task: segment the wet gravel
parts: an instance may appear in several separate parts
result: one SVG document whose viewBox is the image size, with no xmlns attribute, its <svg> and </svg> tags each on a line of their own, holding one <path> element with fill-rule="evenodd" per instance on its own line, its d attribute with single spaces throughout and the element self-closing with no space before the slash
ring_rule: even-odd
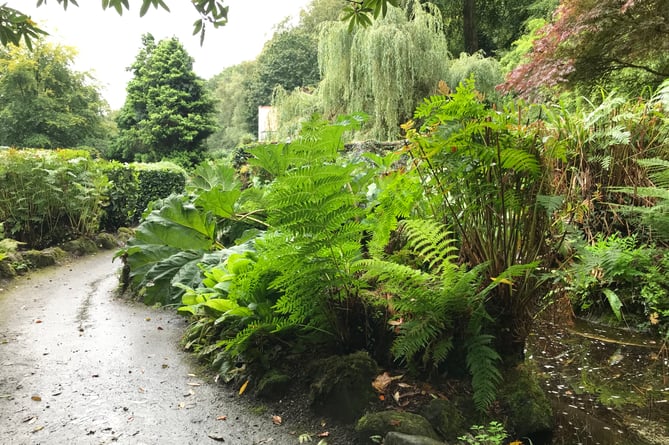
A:
<svg viewBox="0 0 669 445">
<path fill-rule="evenodd" d="M 298 439 L 288 422 L 276 426 L 272 421 L 272 411 L 252 412 L 253 404 L 243 400 L 235 393 L 216 384 L 195 366 L 191 357 L 180 349 L 178 342 L 186 322 L 171 309 L 150 308 L 115 296 L 118 262 L 112 263 L 112 253 L 108 252 L 78 260 L 66 266 L 51 268 L 11 282 L 0 291 L 0 444 L 215 444 L 297 444 Z"/>
</svg>

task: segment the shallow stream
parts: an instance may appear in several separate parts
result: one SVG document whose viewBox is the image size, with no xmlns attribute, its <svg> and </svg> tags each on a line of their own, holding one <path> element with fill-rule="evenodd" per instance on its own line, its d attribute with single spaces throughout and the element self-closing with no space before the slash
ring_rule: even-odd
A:
<svg viewBox="0 0 669 445">
<path fill-rule="evenodd" d="M 667 343 L 631 331 L 611 328 L 578 319 L 572 326 L 557 326 L 541 323 L 529 338 L 527 356 L 537 365 L 542 382 L 552 401 L 556 417 L 556 429 L 553 445 L 607 445 L 611 444 L 640 445 L 669 444 L 669 352 Z"/>
</svg>

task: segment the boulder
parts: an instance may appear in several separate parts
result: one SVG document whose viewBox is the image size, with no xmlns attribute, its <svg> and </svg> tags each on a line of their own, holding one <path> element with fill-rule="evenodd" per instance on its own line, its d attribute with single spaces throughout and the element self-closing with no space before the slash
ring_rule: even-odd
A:
<svg viewBox="0 0 669 445">
<path fill-rule="evenodd" d="M 397 432 L 417 436 L 424 436 L 435 440 L 440 438 L 428 420 L 417 414 L 406 412 L 388 410 L 368 414 L 359 419 L 355 426 L 355 430 L 361 437 L 366 438 L 373 436 L 379 436 L 384 437 L 390 432 Z"/>
<path fill-rule="evenodd" d="M 498 394 L 498 398 L 509 417 L 507 424 L 508 429 L 514 431 L 516 436 L 529 438 L 550 434 L 554 427 L 552 410 L 550 402 L 528 364 L 522 364 L 505 372 L 503 383 Z"/>
<path fill-rule="evenodd" d="M 426 436 L 418 435 L 412 435 L 391 431 L 385 436 L 383 444 L 386 445 L 445 445 L 446 443 Z"/>
<path fill-rule="evenodd" d="M 449 400 L 438 399 L 434 399 L 420 409 L 420 414 L 427 419 L 437 432 L 443 437 L 448 440 L 455 440 L 467 428 L 464 417 L 456 403 Z"/>
<path fill-rule="evenodd" d="M 362 351 L 343 356 L 333 356 L 328 358 L 317 360 L 310 365 L 310 374 L 316 376 L 310 387 L 310 393 L 311 405 L 317 413 L 345 421 L 352 421 L 363 413 L 377 399 L 371 383 L 378 372 L 378 365 L 367 353 Z"/>
</svg>

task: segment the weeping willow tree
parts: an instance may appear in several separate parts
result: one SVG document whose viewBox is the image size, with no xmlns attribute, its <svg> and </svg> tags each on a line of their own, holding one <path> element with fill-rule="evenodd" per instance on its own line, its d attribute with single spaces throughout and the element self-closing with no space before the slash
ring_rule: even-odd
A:
<svg viewBox="0 0 669 445">
<path fill-rule="evenodd" d="M 398 138 L 399 125 L 409 119 L 420 100 L 434 92 L 439 81 L 447 77 L 450 57 L 443 31 L 443 24 L 440 13 L 436 7 L 430 4 L 419 5 L 417 1 L 411 1 L 410 15 L 403 9 L 390 7 L 385 18 L 376 21 L 369 27 L 360 27 L 350 30 L 347 23 L 333 21 L 323 28 L 320 36 L 318 57 L 322 80 L 319 89 L 326 118 L 343 113 L 364 112 L 370 115 L 365 136 L 381 140 Z"/>
<path fill-rule="evenodd" d="M 273 91 L 272 106 L 276 108 L 278 122 L 277 139 L 281 141 L 295 138 L 298 136 L 304 122 L 308 121 L 313 114 L 322 114 L 322 105 L 319 94 L 308 88 L 297 88 L 291 92 L 287 92 L 283 87 L 279 86 Z"/>
</svg>

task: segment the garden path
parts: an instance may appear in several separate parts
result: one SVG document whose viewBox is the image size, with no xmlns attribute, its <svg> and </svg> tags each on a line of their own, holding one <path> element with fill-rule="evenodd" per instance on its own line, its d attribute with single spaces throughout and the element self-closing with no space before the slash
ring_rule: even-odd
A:
<svg viewBox="0 0 669 445">
<path fill-rule="evenodd" d="M 112 263 L 112 253 L 106 252 L 75 261 L 68 265 L 40 271 L 14 281 L 0 290 L 0 444 L 186 444 L 223 442 L 227 444 L 297 444 L 297 438 L 289 433 L 286 426 L 272 424 L 271 413 L 251 414 L 245 401 L 216 385 L 194 366 L 189 355 L 179 349 L 178 342 L 186 322 L 173 309 L 161 310 L 119 298 L 113 293 L 118 283 L 118 262 Z"/>
</svg>

